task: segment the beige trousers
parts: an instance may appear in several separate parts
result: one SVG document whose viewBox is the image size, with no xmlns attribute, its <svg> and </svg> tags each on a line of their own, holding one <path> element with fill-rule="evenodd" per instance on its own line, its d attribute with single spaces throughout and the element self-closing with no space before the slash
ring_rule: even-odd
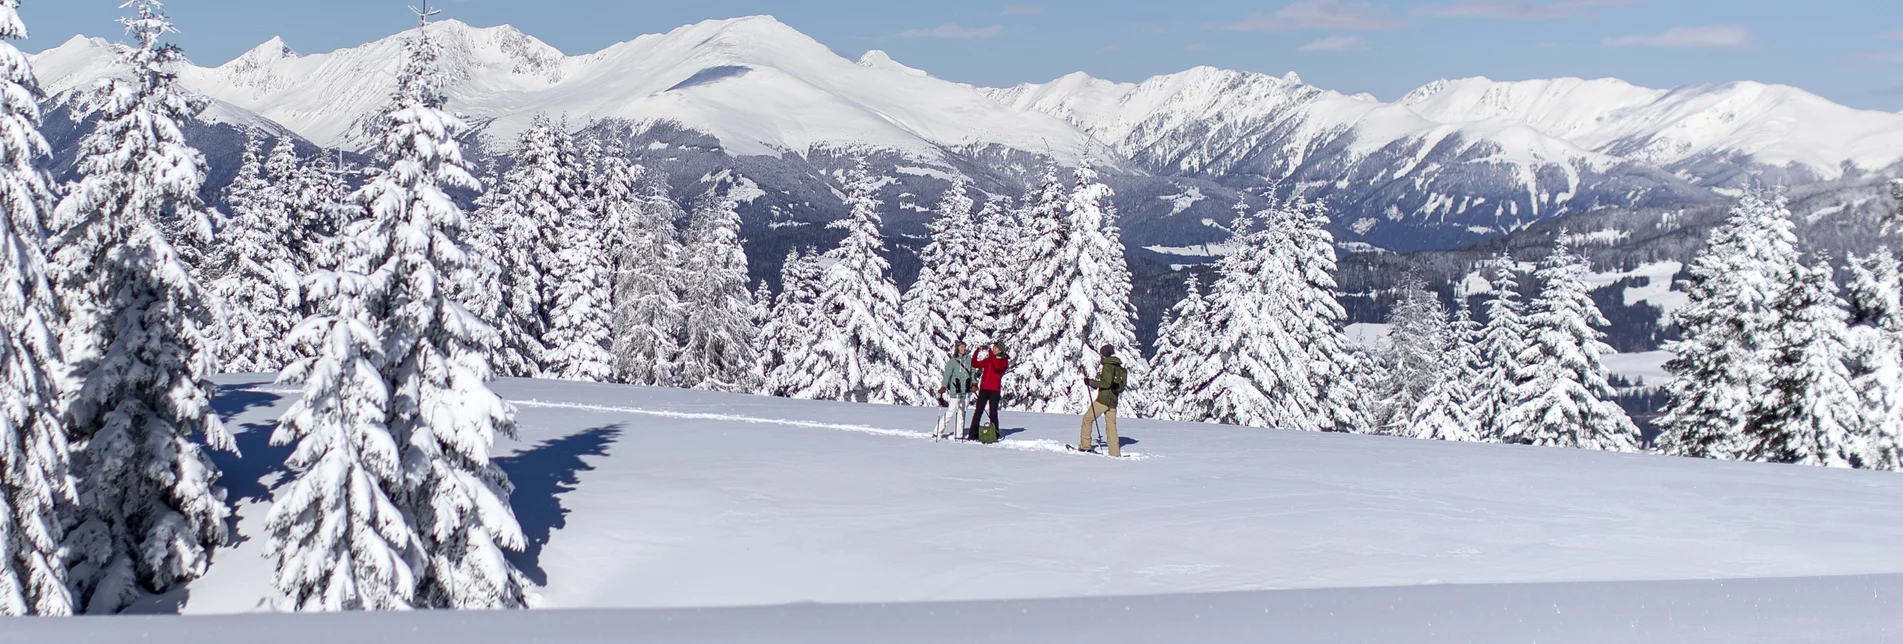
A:
<svg viewBox="0 0 1903 644">
<path fill-rule="evenodd" d="M 1106 434 L 1105 438 L 1108 446 L 1108 454 L 1113 457 L 1120 457 L 1120 445 L 1117 433 L 1117 422 L 1116 409 L 1102 404 L 1093 400 L 1090 404 L 1090 408 L 1083 417 L 1078 445 L 1079 449 L 1091 449 L 1093 445 L 1093 436 L 1092 425 L 1099 416 L 1105 418 Z"/>
</svg>

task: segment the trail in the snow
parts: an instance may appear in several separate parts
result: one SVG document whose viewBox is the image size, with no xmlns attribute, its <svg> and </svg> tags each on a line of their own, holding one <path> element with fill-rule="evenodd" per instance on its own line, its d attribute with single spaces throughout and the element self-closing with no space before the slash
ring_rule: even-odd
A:
<svg viewBox="0 0 1903 644">
<path fill-rule="evenodd" d="M 861 425 L 757 417 L 732 414 L 659 410 L 620 406 L 552 402 L 531 399 L 508 401 L 519 407 L 547 408 L 641 415 L 677 419 L 766 424 L 815 429 L 853 432 L 922 440 L 940 441 L 927 432 L 884 428 Z M 1102 454 L 1079 452 L 1063 442 L 1045 439 L 1015 440 L 1005 439 L 990 445 L 949 441 L 959 444 L 1027 451 L 1110 458 Z M 251 388 L 255 391 L 289 395 L 300 395 L 302 390 L 277 388 Z M 1152 456 L 1144 453 L 1124 451 L 1117 460 L 1149 460 Z"/>
<path fill-rule="evenodd" d="M 862 425 L 827 423 L 786 419 L 776 419 L 717 413 L 669 411 L 617 406 L 549 402 L 534 400 L 519 400 L 510 403 L 523 407 L 553 408 L 644 415 L 678 419 L 770 424 L 805 428 L 855 432 L 886 436 L 937 441 L 929 432 L 883 428 Z M 958 443 L 1025 451 L 1050 452 L 1066 454 L 1107 457 L 1103 455 L 1078 452 L 1062 442 L 1044 439 L 1016 440 L 1005 439 L 988 446 L 970 443 Z M 1150 455 L 1125 451 L 1119 459 L 1132 460 L 1147 460 Z"/>
</svg>

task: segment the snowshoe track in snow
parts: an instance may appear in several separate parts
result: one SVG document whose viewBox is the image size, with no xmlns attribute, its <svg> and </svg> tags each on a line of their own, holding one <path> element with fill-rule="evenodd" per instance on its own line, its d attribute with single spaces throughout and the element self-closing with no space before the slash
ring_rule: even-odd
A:
<svg viewBox="0 0 1903 644">
<path fill-rule="evenodd" d="M 779 425 L 799 428 L 844 431 L 938 442 L 947 442 L 933 437 L 930 432 L 884 428 L 861 425 L 757 417 L 732 414 L 659 410 L 621 406 L 552 402 L 529 399 L 508 401 L 519 407 L 564 409 L 649 416 L 665 418 Z M 1114 460 L 1148 460 L 1152 455 L 1136 452 L 1125 452 L 1119 457 L 1113 458 L 1101 453 L 1080 451 L 1061 441 L 1042 439 L 1014 440 L 1002 439 L 996 443 L 988 445 L 968 443 L 973 446 L 1081 456 L 1092 456 Z M 302 390 L 282 388 L 253 388 L 254 391 L 293 396 L 302 395 Z"/>
<path fill-rule="evenodd" d="M 642 415 L 690 420 L 701 420 L 779 425 L 803 428 L 853 432 L 939 442 L 929 431 L 904 430 L 858 425 L 784 419 L 777 419 L 728 414 L 655 410 L 632 407 L 548 402 L 533 400 L 509 401 L 520 407 L 554 408 Z M 988 445 L 969 443 L 974 446 L 1110 458 L 1106 455 L 1079 451 L 1060 441 L 1041 439 L 1018 440 L 1002 439 L 996 443 Z M 1145 460 L 1151 457 L 1145 454 L 1126 452 L 1118 460 Z"/>
</svg>

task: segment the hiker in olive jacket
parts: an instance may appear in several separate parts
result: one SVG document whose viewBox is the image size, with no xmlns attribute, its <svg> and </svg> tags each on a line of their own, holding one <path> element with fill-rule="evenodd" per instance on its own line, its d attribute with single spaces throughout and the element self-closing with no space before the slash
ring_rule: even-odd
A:
<svg viewBox="0 0 1903 644">
<path fill-rule="evenodd" d="M 1116 410 L 1119 397 L 1126 385 L 1127 373 L 1120 361 L 1114 354 L 1114 346 L 1106 344 L 1100 350 L 1101 367 L 1096 378 L 1086 378 L 1084 383 L 1098 393 L 1083 416 L 1078 449 L 1086 451 L 1094 451 L 1092 426 L 1098 417 L 1105 418 L 1108 454 L 1113 457 L 1121 456 L 1116 421 Z"/>
</svg>

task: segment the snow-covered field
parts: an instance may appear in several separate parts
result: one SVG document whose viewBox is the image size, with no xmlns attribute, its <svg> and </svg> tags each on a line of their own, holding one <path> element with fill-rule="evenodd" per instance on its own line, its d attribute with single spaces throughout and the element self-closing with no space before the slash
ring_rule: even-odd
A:
<svg viewBox="0 0 1903 644">
<path fill-rule="evenodd" d="M 280 629 L 255 618 L 41 620 L 0 624 L 2 631 L 103 642 L 133 631 L 156 643 L 270 628 L 273 642 L 335 640 L 380 642 L 393 628 L 482 634 L 457 641 L 528 641 L 527 634 L 562 633 L 562 641 L 608 641 L 652 633 L 661 641 L 855 640 L 908 633 L 907 641 L 1071 639 L 1150 642 L 1166 635 L 1285 632 L 1295 641 L 1484 641 L 1707 641 L 1726 633 L 1771 641 L 1878 641 L 1903 635 L 1903 616 L 1888 603 L 1902 586 L 1903 539 L 1903 478 L 1891 473 L 1126 420 L 1124 461 L 1066 452 L 1078 429 L 1072 417 L 1006 413 L 1007 440 L 998 447 L 934 442 L 925 437 L 937 410 L 798 401 L 703 392 L 537 381 L 502 381 L 497 388 L 520 406 L 522 441 L 504 446 L 517 511 L 533 546 L 516 561 L 541 588 L 543 609 L 674 609 L 508 615 L 367 616 L 328 618 L 321 628 Z M 260 376 L 227 377 L 220 403 L 246 455 L 223 459 L 240 538 L 185 595 L 146 609 L 201 614 L 256 612 L 271 586 L 259 531 L 286 449 L 268 446 L 269 425 L 293 394 Z"/>
</svg>

